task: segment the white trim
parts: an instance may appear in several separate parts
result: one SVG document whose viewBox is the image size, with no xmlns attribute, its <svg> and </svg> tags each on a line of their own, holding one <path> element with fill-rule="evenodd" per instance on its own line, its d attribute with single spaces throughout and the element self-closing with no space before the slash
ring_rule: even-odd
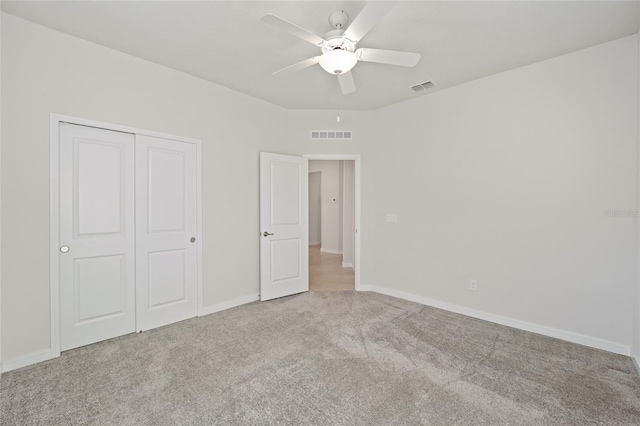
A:
<svg viewBox="0 0 640 426">
<path fill-rule="evenodd" d="M 367 292 L 378 292 L 375 290 L 376 286 L 372 285 L 361 285 L 358 291 Z"/>
<path fill-rule="evenodd" d="M 630 355 L 632 362 L 638 375 L 640 376 L 640 362 L 637 355 L 634 352 L 632 348 Z"/>
<path fill-rule="evenodd" d="M 48 353 L 48 359 L 60 356 L 59 291 L 60 293 L 59 274 L 59 205 L 58 199 L 59 189 L 59 130 L 60 122 L 134 134 L 168 139 L 196 145 L 198 160 L 197 158 L 196 207 L 198 217 L 197 221 L 196 240 L 198 265 L 197 292 L 198 296 L 197 315 L 200 316 L 203 309 L 202 304 L 203 285 L 202 264 L 202 172 L 201 141 L 196 139 L 103 122 L 59 114 L 51 113 L 50 118 L 50 293 L 51 349 L 46 351 L 18 358 L 17 360 L 37 359 L 31 363 L 38 362 L 40 354 Z M 24 366 L 29 364 L 19 365 Z"/>
<path fill-rule="evenodd" d="M 51 114 L 50 117 L 50 227 L 50 341 L 52 357 L 60 357 L 60 336 L 59 332 L 60 324 L 59 301 L 60 301 L 59 266 L 59 197 L 59 127 L 63 117 L 56 114 Z"/>
<path fill-rule="evenodd" d="M 200 316 L 203 308 L 203 261 L 202 238 L 203 234 L 202 209 L 202 167 L 201 140 L 196 142 L 197 157 L 196 168 L 197 166 L 196 189 L 196 210 L 197 216 L 196 243 L 198 267 L 197 268 L 197 297 L 198 301 L 197 306 L 197 316 Z"/>
<path fill-rule="evenodd" d="M 260 298 L 258 293 L 250 295 L 235 299 L 209 306 L 203 307 L 198 316 L 203 316 L 226 310 L 232 308 L 236 307 L 256 301 L 258 301 Z"/>
<path fill-rule="evenodd" d="M 22 356 L 6 361 L 4 361 L 2 367 L 3 367 L 2 372 L 6 372 L 10 371 L 45 361 L 59 357 L 59 353 L 55 353 L 52 349 L 47 349 Z"/>
<path fill-rule="evenodd" d="M 51 119 L 60 122 L 104 129 L 109 130 L 148 136 L 167 139 L 189 143 L 200 144 L 202 142 L 198 139 L 180 136 L 132 127 L 109 123 L 87 119 L 54 113 L 50 113 Z"/>
<path fill-rule="evenodd" d="M 342 262 L 342 267 L 345 268 L 353 268 L 353 264 L 351 263 L 346 262 Z"/>
<path fill-rule="evenodd" d="M 311 242 L 310 241 L 309 246 L 319 245 L 322 243 L 319 241 L 315 242 Z"/>
<path fill-rule="evenodd" d="M 340 255 L 344 253 L 340 250 L 327 249 L 321 248 L 320 248 L 320 252 L 332 254 L 336 254 Z"/>
<path fill-rule="evenodd" d="M 363 291 L 360 281 L 361 269 L 360 267 L 361 263 L 360 251 L 361 253 L 361 208 L 361 156 L 357 154 L 305 154 L 302 156 L 311 160 L 337 160 L 354 161 L 355 187 L 355 207 L 354 211 L 355 227 L 355 253 L 354 257 L 355 289 L 357 291 Z"/>
<path fill-rule="evenodd" d="M 366 286 L 367 290 L 441 309 L 479 319 L 503 325 L 514 328 L 539 334 L 595 348 L 622 355 L 630 356 L 631 352 L 631 348 L 625 345 L 581 334 L 506 317 L 448 303 L 395 290 L 379 286 Z"/>
</svg>

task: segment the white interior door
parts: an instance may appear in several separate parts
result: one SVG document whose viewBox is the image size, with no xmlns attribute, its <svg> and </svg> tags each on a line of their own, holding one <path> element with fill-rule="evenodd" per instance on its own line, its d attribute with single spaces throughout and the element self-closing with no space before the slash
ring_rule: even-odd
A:
<svg viewBox="0 0 640 426">
<path fill-rule="evenodd" d="M 306 158 L 278 154 L 260 153 L 260 263 L 261 267 L 260 298 L 264 301 L 309 290 L 308 269 L 308 162 Z"/>
<path fill-rule="evenodd" d="M 59 181 L 60 295 L 60 342 L 62 351 L 125 334 L 135 332 L 135 283 L 134 182 L 134 138 L 132 134 L 76 125 L 61 123 L 59 138 Z"/>
<path fill-rule="evenodd" d="M 198 249 L 197 232 L 197 148 L 195 144 L 156 137 L 136 135 L 136 292 L 137 330 L 146 330 L 197 316 Z"/>
</svg>

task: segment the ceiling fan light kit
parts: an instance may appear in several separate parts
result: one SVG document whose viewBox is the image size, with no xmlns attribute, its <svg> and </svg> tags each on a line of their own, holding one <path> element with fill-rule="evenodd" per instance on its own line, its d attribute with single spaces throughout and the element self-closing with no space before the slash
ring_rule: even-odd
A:
<svg viewBox="0 0 640 426">
<path fill-rule="evenodd" d="M 384 16 L 393 7 L 395 2 L 372 2 L 367 4 L 346 29 L 341 30 L 349 21 L 349 17 L 346 12 L 340 10 L 332 12 L 329 17 L 329 22 L 334 29 L 321 37 L 272 14 L 263 15 L 262 21 L 277 27 L 315 45 L 321 49 L 322 54 L 302 61 L 277 71 L 272 74 L 285 74 L 297 71 L 318 63 L 326 72 L 338 76 L 338 81 L 343 94 L 355 92 L 355 85 L 350 70 L 360 61 L 371 62 L 410 67 L 416 66 L 421 54 L 415 53 L 364 48 L 356 49 L 357 44 Z"/>
<path fill-rule="evenodd" d="M 356 55 L 355 53 L 340 49 L 335 49 L 322 54 L 320 58 L 319 63 L 323 69 L 329 73 L 337 75 L 348 72 L 356 65 L 357 61 Z"/>
</svg>

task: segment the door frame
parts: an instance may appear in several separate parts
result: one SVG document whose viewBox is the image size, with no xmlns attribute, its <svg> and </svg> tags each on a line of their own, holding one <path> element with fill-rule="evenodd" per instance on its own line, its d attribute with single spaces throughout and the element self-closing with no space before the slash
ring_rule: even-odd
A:
<svg viewBox="0 0 640 426">
<path fill-rule="evenodd" d="M 354 161 L 354 172 L 355 182 L 354 187 L 355 205 L 354 210 L 355 232 L 355 250 L 354 257 L 355 265 L 354 269 L 355 281 L 355 291 L 362 291 L 361 286 L 361 258 L 360 254 L 361 250 L 361 156 L 358 154 L 303 154 L 303 156 L 309 160 L 333 160 Z"/>
<path fill-rule="evenodd" d="M 60 123 L 66 123 L 91 127 L 120 132 L 170 139 L 181 142 L 195 144 L 197 149 L 196 174 L 196 211 L 197 215 L 196 244 L 198 266 L 197 271 L 197 316 L 200 316 L 203 310 L 203 304 L 202 289 L 203 285 L 202 272 L 202 189 L 201 140 L 152 131 L 54 113 L 50 113 L 50 120 L 50 248 L 50 314 L 51 358 L 60 357 L 60 301 L 59 262 L 60 258 L 59 245 L 59 193 L 60 189 L 59 178 L 59 131 Z"/>
</svg>

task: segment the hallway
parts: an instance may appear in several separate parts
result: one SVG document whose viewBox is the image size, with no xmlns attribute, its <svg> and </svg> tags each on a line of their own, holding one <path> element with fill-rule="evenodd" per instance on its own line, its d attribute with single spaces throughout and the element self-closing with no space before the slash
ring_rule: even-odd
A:
<svg viewBox="0 0 640 426">
<path fill-rule="evenodd" d="M 354 271 L 351 267 L 342 268 L 342 255 L 325 253 L 320 251 L 320 245 L 309 246 L 309 291 L 333 291 L 354 290 L 355 286 L 355 276 Z"/>
</svg>

